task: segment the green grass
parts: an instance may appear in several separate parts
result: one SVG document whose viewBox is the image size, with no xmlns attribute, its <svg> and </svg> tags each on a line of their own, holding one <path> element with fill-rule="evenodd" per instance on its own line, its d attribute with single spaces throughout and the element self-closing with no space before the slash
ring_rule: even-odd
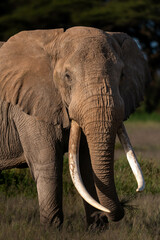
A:
<svg viewBox="0 0 160 240">
<path fill-rule="evenodd" d="M 3 171 L 0 175 L 0 192 L 4 194 L 9 197 L 11 196 L 15 196 L 19 194 L 23 194 L 25 196 L 32 197 L 36 197 L 37 193 L 35 184 L 30 174 L 29 169 L 14 169 L 10 170 Z M 127 159 L 122 157 L 115 162 L 115 177 L 116 187 L 118 192 L 120 196 L 128 195 L 132 195 L 135 191 L 136 187 L 136 182 L 128 163 Z M 160 192 L 160 184 L 157 184 L 157 180 L 160 175 L 160 167 L 153 161 L 145 161 L 139 157 L 139 162 L 143 171 L 144 176 L 146 183 L 145 193 L 149 193 L 156 194 Z M 76 191 L 71 180 L 68 168 L 68 160 L 66 157 L 64 160 L 63 184 L 63 190 L 65 197 L 69 194 L 74 195 Z"/>
<path fill-rule="evenodd" d="M 127 121 L 132 122 L 150 122 L 148 121 L 155 122 L 160 122 L 160 113 L 156 112 L 150 113 L 145 112 L 140 109 L 138 110 L 133 114 L 131 115 Z"/>
<path fill-rule="evenodd" d="M 122 158 L 118 160 L 117 160 L 115 164 L 115 179 L 118 195 L 122 197 L 127 196 L 135 195 L 136 193 L 135 191 L 137 187 L 137 184 L 133 174 L 126 158 Z M 157 179 L 159 179 L 160 175 L 160 166 L 156 166 L 158 165 L 152 161 L 144 161 L 143 159 L 139 158 L 138 160 L 142 170 L 146 184 L 144 192 L 141 194 L 146 194 L 150 193 L 152 194 L 156 194 L 160 193 L 160 184 L 157 184 Z"/>
<path fill-rule="evenodd" d="M 25 168 L 27 169 L 15 169 L 5 170 L 0 173 L 0 193 L 2 193 L 7 197 L 19 195 L 19 194 L 23 195 L 27 197 L 33 197 L 33 198 L 37 196 L 36 186 L 31 176 L 29 169 Z M 65 156 L 64 159 L 63 178 L 63 191 L 64 195 L 68 195 L 68 193 L 73 194 L 75 193 L 75 189 L 71 180 L 68 168 L 68 160 Z"/>
</svg>

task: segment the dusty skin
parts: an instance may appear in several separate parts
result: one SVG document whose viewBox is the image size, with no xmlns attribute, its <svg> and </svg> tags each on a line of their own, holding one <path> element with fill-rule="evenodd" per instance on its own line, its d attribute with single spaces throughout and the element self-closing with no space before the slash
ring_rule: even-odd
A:
<svg viewBox="0 0 160 240">
<path fill-rule="evenodd" d="M 76 121 L 82 131 L 79 155 L 81 176 L 88 193 L 105 208 L 109 209 L 110 213 L 97 213 L 96 209 L 84 201 L 87 226 L 102 227 L 108 223 L 107 217 L 111 221 L 120 221 L 124 215 L 124 210 L 117 195 L 114 180 L 114 152 L 115 140 L 118 129 L 122 124 L 136 108 L 143 99 L 143 95 L 146 83 L 150 80 L 150 76 L 147 64 L 142 54 L 134 41 L 126 33 L 111 33 L 102 31 L 98 29 L 85 27 L 75 27 L 67 30 L 60 29 L 27 31 L 21 32 L 11 37 L 0 49 L 0 156 L 1 170 L 11 167 L 11 159 L 20 159 L 23 153 L 37 187 L 41 223 L 48 225 L 52 224 L 60 227 L 63 222 L 62 195 L 62 180 L 63 158 L 64 153 L 68 151 L 68 143 L 71 120 Z M 20 161 L 18 166 L 25 163 Z"/>
</svg>

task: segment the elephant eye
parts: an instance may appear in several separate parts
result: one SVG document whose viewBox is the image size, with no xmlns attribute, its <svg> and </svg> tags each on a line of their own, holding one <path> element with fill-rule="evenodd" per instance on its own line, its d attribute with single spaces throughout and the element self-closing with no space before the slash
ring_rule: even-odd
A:
<svg viewBox="0 0 160 240">
<path fill-rule="evenodd" d="M 124 74 L 122 70 L 120 78 L 120 83 L 122 83 L 124 78 Z"/>
<path fill-rule="evenodd" d="M 69 73 L 67 73 L 69 72 L 65 73 L 65 80 L 67 84 L 71 84 L 71 77 Z"/>
<path fill-rule="evenodd" d="M 70 75 L 67 73 L 66 72 L 65 77 L 66 79 L 70 79 Z"/>
</svg>

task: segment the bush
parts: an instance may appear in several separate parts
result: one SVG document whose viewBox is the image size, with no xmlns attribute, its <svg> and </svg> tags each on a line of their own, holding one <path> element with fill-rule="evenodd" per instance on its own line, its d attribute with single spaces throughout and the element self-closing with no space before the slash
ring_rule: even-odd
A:
<svg viewBox="0 0 160 240">
<path fill-rule="evenodd" d="M 31 177 L 29 169 L 12 169 L 10 170 L 5 170 L 1 172 L 0 177 L 0 192 L 2 192 L 7 196 L 14 196 L 18 194 L 22 194 L 26 196 L 29 196 L 34 197 L 37 195 L 35 183 Z"/>
</svg>

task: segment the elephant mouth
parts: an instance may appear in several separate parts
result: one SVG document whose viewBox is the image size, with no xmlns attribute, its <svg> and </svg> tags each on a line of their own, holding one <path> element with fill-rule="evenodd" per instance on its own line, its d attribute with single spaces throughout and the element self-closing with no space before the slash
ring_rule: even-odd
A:
<svg viewBox="0 0 160 240">
<path fill-rule="evenodd" d="M 81 133 L 81 129 L 79 125 L 74 121 L 72 120 L 70 133 L 69 146 L 69 168 L 71 177 L 74 185 L 77 190 L 83 199 L 91 205 L 96 208 L 102 211 L 107 213 L 111 213 L 111 210 L 103 206 L 94 199 L 91 196 L 86 189 L 83 183 L 80 172 L 79 163 L 79 149 Z M 141 191 L 145 188 L 145 184 L 142 172 L 136 157 L 135 153 L 131 144 L 125 128 L 123 124 L 119 127 L 117 133 L 120 141 L 123 147 L 127 157 L 129 163 L 137 182 L 138 186 L 139 187 L 135 190 L 137 191 Z"/>
</svg>

